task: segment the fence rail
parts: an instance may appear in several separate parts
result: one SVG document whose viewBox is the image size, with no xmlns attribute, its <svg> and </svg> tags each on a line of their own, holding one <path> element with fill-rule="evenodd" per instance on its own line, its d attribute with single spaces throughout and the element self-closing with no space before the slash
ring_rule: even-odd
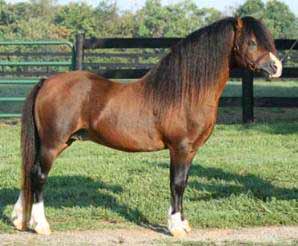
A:
<svg viewBox="0 0 298 246">
<path fill-rule="evenodd" d="M 59 51 L 44 52 L 42 49 L 35 52 L 21 51 L 12 52 L 6 51 L 0 52 L 0 57 L 17 57 L 21 61 L 0 60 L 0 67 L 15 67 L 0 75 L 0 85 L 31 85 L 37 82 L 38 78 L 14 78 L 18 75 L 34 77 L 48 75 L 52 74 L 56 72 L 52 67 L 59 66 L 65 70 L 67 67 L 72 70 L 91 69 L 105 77 L 117 79 L 135 79 L 143 76 L 155 64 L 143 60 L 153 58 L 160 59 L 166 49 L 173 47 L 182 38 L 109 38 L 105 39 L 95 38 L 86 39 L 81 33 L 76 36 L 76 41 L 74 45 L 68 42 L 62 41 L 39 41 L 35 42 L 25 41 L 0 41 L 0 45 L 19 46 L 36 46 L 48 45 L 52 46 L 59 45 L 65 45 L 71 49 L 71 52 Z M 254 121 L 254 107 L 298 107 L 298 98 L 268 97 L 254 97 L 253 92 L 253 85 L 254 79 L 262 75 L 239 69 L 231 72 L 230 76 L 233 78 L 242 78 L 242 97 L 224 97 L 220 99 L 220 107 L 238 107 L 242 106 L 243 112 L 243 122 L 248 123 Z M 284 51 L 291 48 L 296 40 L 278 39 L 274 42 L 279 51 Z M 282 78 L 298 78 L 298 67 L 286 67 L 283 71 Z M 3 96 L 0 100 L 1 103 L 8 102 L 22 102 L 25 97 L 9 97 Z M 120 49 L 121 53 L 105 52 L 103 53 L 91 52 L 91 50 L 103 50 Z M 95 62 L 89 60 L 94 58 L 117 59 L 113 62 L 105 61 Z M 145 49 L 145 52 L 137 53 L 135 51 L 128 53 L 123 51 L 123 49 Z M 15 117 L 20 115 L 17 113 L 2 113 L 0 117 Z M 50 56 L 51 61 L 35 61 L 36 57 Z M 29 67 L 46 68 L 46 71 L 40 71 Z M 69 61 L 61 61 L 62 57 L 67 58 L 71 57 Z M 298 51 L 298 43 L 292 48 Z M 147 52 L 147 49 L 155 49 L 154 52 Z M 120 59 L 129 59 L 124 62 Z M 28 61 L 29 57 L 34 60 Z"/>
<path fill-rule="evenodd" d="M 247 71 L 237 70 L 232 72 L 230 76 L 233 78 L 242 78 L 242 98 L 221 98 L 220 106 L 233 106 L 235 105 L 240 106 L 241 101 L 242 108 L 243 122 L 246 123 L 254 122 L 254 106 L 259 107 L 298 107 L 298 98 L 274 98 L 270 97 L 264 98 L 254 98 L 253 89 L 254 78 L 260 75 Z M 76 49 L 80 52 L 76 52 L 76 69 L 83 69 L 84 50 L 95 49 L 115 49 L 124 48 L 128 49 L 133 48 L 170 48 L 179 42 L 182 38 L 109 38 L 105 39 L 95 38 L 85 39 L 84 34 L 79 33 L 76 38 Z M 142 76 L 149 70 L 143 69 L 127 69 L 117 70 L 108 69 L 102 70 L 99 68 L 100 73 L 104 76 L 110 78 L 137 78 Z M 294 50 L 298 50 L 298 44 L 294 44 L 296 40 L 282 39 L 276 39 L 275 43 L 277 50 L 287 50 L 291 48 Z M 282 78 L 298 78 L 298 68 L 285 68 L 283 71 Z"/>
<path fill-rule="evenodd" d="M 127 48 L 169 48 L 173 46 L 184 38 L 90 38 L 88 39 L 84 38 L 84 34 L 80 33 L 77 36 L 77 40 L 83 37 L 83 49 L 104 49 Z M 296 41 L 293 39 L 275 39 L 275 45 L 277 50 L 287 50 L 291 48 Z M 298 50 L 298 44 L 296 43 L 293 49 Z"/>
<path fill-rule="evenodd" d="M 34 48 L 38 47 L 49 46 L 66 46 L 70 51 L 68 54 L 73 54 L 70 56 L 68 55 L 67 58 L 61 61 L 61 56 L 58 60 L 55 56 L 55 60 L 47 61 L 43 61 L 44 55 L 51 54 L 47 52 L 36 52 L 36 53 L 40 55 L 38 60 L 28 61 L 27 58 L 35 52 L 24 52 L 18 50 L 14 53 L 7 51 L 0 53 L 0 57 L 6 56 L 7 57 L 16 57 L 20 58 L 14 61 L 1 59 L 0 62 L 0 68 L 10 68 L 10 70 L 5 72 L 0 71 L 0 86 L 9 86 L 32 85 L 38 82 L 40 75 L 47 75 L 52 72 L 49 68 L 58 67 L 62 67 L 64 71 L 65 69 L 73 70 L 74 66 L 74 62 L 75 52 L 73 44 L 67 41 L 0 41 L 0 46 L 13 46 L 17 47 L 30 46 Z M 4 96 L 0 97 L 1 109 L 3 106 L 3 104 L 12 103 L 21 103 L 25 100 L 24 96 Z M 4 118 L 19 117 L 21 113 L 9 112 L 0 113 L 0 118 Z M 33 67 L 42 67 L 46 68 L 46 71 L 28 71 L 28 69 Z M 27 78 L 24 76 L 32 76 L 37 78 Z M 17 76 L 19 78 L 14 78 Z"/>
</svg>

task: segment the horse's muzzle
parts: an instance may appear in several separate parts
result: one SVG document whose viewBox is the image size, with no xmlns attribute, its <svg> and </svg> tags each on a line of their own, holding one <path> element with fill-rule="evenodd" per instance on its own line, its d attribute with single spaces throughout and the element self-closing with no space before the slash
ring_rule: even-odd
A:
<svg viewBox="0 0 298 246">
<path fill-rule="evenodd" d="M 277 78 L 281 76 L 282 72 L 282 64 L 280 60 L 273 54 L 271 52 L 269 53 L 270 59 L 269 61 L 259 65 L 258 69 L 264 72 L 271 78 Z"/>
</svg>

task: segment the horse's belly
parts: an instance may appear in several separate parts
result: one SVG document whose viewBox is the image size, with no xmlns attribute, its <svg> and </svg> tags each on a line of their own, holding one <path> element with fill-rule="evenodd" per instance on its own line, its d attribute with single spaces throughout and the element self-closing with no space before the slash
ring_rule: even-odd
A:
<svg viewBox="0 0 298 246">
<path fill-rule="evenodd" d="M 107 128 L 102 127 L 95 132 L 91 138 L 94 141 L 112 148 L 124 151 L 133 152 L 145 152 L 156 151 L 160 150 L 165 149 L 165 145 L 156 132 L 142 129 L 129 128 L 123 129 L 125 128 L 115 128 L 111 127 Z"/>
<path fill-rule="evenodd" d="M 165 145 L 163 141 L 160 133 L 157 127 L 156 119 L 152 112 L 152 109 L 145 107 L 140 98 L 136 97 L 133 91 L 123 90 L 114 96 L 111 95 L 111 99 L 106 103 L 104 107 L 100 112 L 95 109 L 91 115 L 92 121 L 93 122 L 89 123 L 94 133 L 94 141 L 116 149 L 133 152 L 150 151 L 154 151 L 164 149 Z"/>
</svg>

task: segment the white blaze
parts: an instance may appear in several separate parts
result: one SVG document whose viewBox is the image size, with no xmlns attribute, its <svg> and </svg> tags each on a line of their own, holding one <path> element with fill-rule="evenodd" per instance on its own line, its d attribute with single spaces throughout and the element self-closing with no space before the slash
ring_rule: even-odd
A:
<svg viewBox="0 0 298 246">
<path fill-rule="evenodd" d="M 275 65 L 277 68 L 276 73 L 271 75 L 270 76 L 270 77 L 275 78 L 277 78 L 281 76 L 282 72 L 282 64 L 280 60 L 272 53 L 270 51 L 269 55 L 271 60 L 273 60 Z"/>
</svg>

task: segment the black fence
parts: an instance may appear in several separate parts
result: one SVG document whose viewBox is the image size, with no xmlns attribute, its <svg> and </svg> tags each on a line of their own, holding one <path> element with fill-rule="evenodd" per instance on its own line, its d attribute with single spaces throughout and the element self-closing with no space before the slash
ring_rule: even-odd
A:
<svg viewBox="0 0 298 246">
<path fill-rule="evenodd" d="M 222 97 L 220 101 L 220 107 L 237 107 L 242 106 L 243 112 L 243 123 L 249 123 L 254 121 L 254 107 L 298 107 L 298 98 L 270 97 L 254 97 L 253 88 L 254 78 L 260 76 L 260 74 L 255 74 L 246 70 L 233 70 L 230 75 L 231 78 L 242 78 L 242 97 Z M 89 65 L 84 63 L 84 57 L 89 52 L 85 50 L 102 49 L 165 49 L 171 47 L 181 40 L 180 38 L 108 38 L 104 39 L 94 38 L 86 39 L 83 34 L 78 34 L 76 37 L 76 59 L 75 69 L 80 70 Z M 132 68 L 121 68 L 121 64 L 113 68 L 113 64 L 108 64 L 106 63 L 100 64 L 105 68 L 101 69 L 99 63 L 96 70 L 103 76 L 109 78 L 120 79 L 129 78 L 134 79 L 143 76 L 150 68 L 150 64 L 140 64 L 135 62 Z M 278 51 L 285 51 L 291 49 L 298 50 L 298 45 L 294 40 L 279 39 L 274 41 Z M 282 79 L 294 78 L 298 78 L 298 67 L 287 67 L 283 69 Z"/>
<path fill-rule="evenodd" d="M 25 48 L 12 50 L 8 49 L 1 50 L 0 55 L 2 63 L 9 64 L 0 66 L 0 81 L 7 84 L 9 79 L 15 80 L 20 88 L 20 79 L 29 84 L 35 83 L 38 79 L 32 80 L 32 78 L 36 78 L 53 74 L 63 71 L 73 69 L 84 69 L 98 73 L 105 77 L 115 79 L 135 79 L 141 77 L 161 59 L 168 49 L 182 39 L 178 38 L 112 38 L 102 39 L 94 38 L 86 39 L 83 34 L 77 34 L 74 52 L 64 47 L 58 49 L 54 48 L 48 49 L 40 48 L 29 49 Z M 254 121 L 254 107 L 298 107 L 298 98 L 274 97 L 254 97 L 253 88 L 254 78 L 261 76 L 244 70 L 235 70 L 231 72 L 231 78 L 242 79 L 242 97 L 222 97 L 220 101 L 220 107 L 242 107 L 243 114 L 243 122 L 248 123 Z M 291 47 L 294 51 L 289 53 L 287 65 L 283 70 L 282 79 L 298 78 L 298 44 L 293 40 L 283 40 L 279 39 L 274 41 L 279 52 L 287 52 Z M 4 102 L 2 106 L 8 109 L 6 104 L 13 105 L 9 110 L 19 114 L 21 102 L 30 86 L 25 90 L 23 86 L 21 91 L 10 93 L 13 88 L 7 88 L 0 93 L 0 96 L 9 98 L 9 102 Z M 13 61 L 15 66 L 7 66 Z M 69 67 L 72 60 L 74 60 L 73 66 Z M 21 63 L 26 60 L 26 65 Z M 59 60 L 59 64 L 53 64 Z M 16 102 L 20 105 L 15 106 Z"/>
</svg>

